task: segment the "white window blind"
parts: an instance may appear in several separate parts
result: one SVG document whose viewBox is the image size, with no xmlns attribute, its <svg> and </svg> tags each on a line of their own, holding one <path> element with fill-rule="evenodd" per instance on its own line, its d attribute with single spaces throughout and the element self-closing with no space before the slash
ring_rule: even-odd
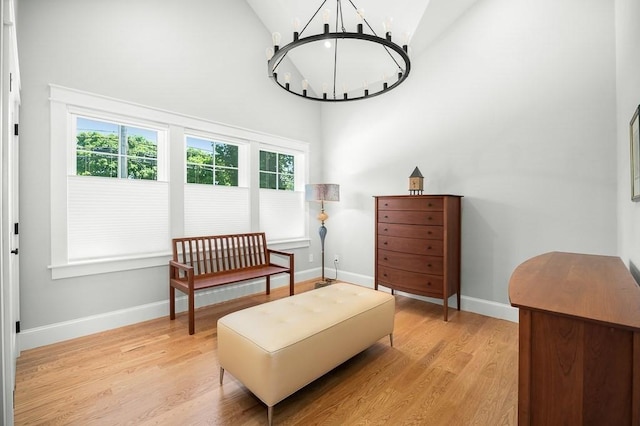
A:
<svg viewBox="0 0 640 426">
<path fill-rule="evenodd" d="M 260 189 L 260 230 L 265 232 L 269 240 L 284 240 L 304 237 L 305 233 L 305 216 L 304 193 L 299 191 L 292 191 Z"/>
<path fill-rule="evenodd" d="M 186 236 L 197 236 L 227 234 L 251 232 L 250 217 L 249 192 L 247 188 L 190 184 L 185 184 L 184 191 L 184 228 Z"/>
<path fill-rule="evenodd" d="M 170 250 L 168 202 L 168 183 L 164 182 L 136 180 L 103 178 L 80 176 L 68 176 L 68 261 L 79 261 L 100 258 L 124 257 L 135 255 L 165 252 Z"/>
</svg>

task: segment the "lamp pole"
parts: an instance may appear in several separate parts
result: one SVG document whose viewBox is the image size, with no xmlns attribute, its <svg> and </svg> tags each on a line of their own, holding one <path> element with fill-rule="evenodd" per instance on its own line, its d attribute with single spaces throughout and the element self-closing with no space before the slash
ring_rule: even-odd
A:
<svg viewBox="0 0 640 426">
<path fill-rule="evenodd" d="M 321 251 L 322 271 L 321 269 L 322 277 L 322 284 L 326 284 L 324 267 L 325 263 L 325 248 L 324 250 L 325 238 L 327 233 L 327 229 L 324 224 L 325 221 L 328 217 L 324 210 L 324 200 L 321 200 L 321 211 L 318 216 L 318 218 L 321 222 L 321 225 L 319 229 L 319 233 L 321 244 Z"/>
</svg>

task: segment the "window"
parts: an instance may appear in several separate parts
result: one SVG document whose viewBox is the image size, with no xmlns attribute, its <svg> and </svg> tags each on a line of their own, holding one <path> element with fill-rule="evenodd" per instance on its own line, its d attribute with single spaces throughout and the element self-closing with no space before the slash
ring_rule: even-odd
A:
<svg viewBox="0 0 640 426">
<path fill-rule="evenodd" d="M 76 117 L 76 174 L 80 176 L 93 176 L 151 180 L 157 180 L 158 174 L 157 156 L 158 152 L 158 132 L 154 130 L 144 129 L 126 125 L 81 117 Z"/>
<path fill-rule="evenodd" d="M 296 163 L 301 161 L 301 155 L 291 152 L 284 153 L 261 149 L 259 159 L 260 203 L 260 229 L 265 231 L 271 238 L 283 240 L 296 238 L 305 234 L 305 209 L 302 179 L 296 180 Z"/>
<path fill-rule="evenodd" d="M 104 118 L 77 113 L 71 115 L 76 140 L 70 150 L 75 151 L 75 161 L 71 162 L 67 184 L 67 253 L 69 261 L 80 261 L 138 255 L 165 251 L 168 246 L 169 233 L 168 204 L 168 185 L 157 178 L 167 173 L 163 170 L 159 172 L 158 158 L 163 156 L 166 129 L 130 124 L 126 119 L 110 120 L 107 113 Z"/>
<path fill-rule="evenodd" d="M 186 155 L 186 185 L 184 189 L 184 230 L 186 235 L 212 235 L 251 232 L 250 190 L 246 177 L 248 172 L 247 155 L 249 143 L 238 140 L 231 143 L 232 138 L 227 138 L 194 131 L 198 136 L 190 134 L 185 135 Z"/>
<path fill-rule="evenodd" d="M 185 141 L 187 146 L 186 155 L 187 183 L 232 186 L 238 186 L 239 179 L 238 146 L 231 144 L 188 136 Z"/>
<path fill-rule="evenodd" d="M 199 235 L 259 231 L 266 232 L 270 245 L 283 249 L 308 246 L 306 205 L 304 201 L 304 188 L 308 167 L 308 144 L 67 88 L 50 84 L 51 172 L 51 270 L 53 279 L 160 266 L 165 266 L 171 252 L 170 241 L 172 236 Z"/>
<path fill-rule="evenodd" d="M 292 155 L 260 150 L 260 188 L 267 189 L 272 189 L 294 191 L 295 185 L 295 177 L 294 156 Z"/>
</svg>

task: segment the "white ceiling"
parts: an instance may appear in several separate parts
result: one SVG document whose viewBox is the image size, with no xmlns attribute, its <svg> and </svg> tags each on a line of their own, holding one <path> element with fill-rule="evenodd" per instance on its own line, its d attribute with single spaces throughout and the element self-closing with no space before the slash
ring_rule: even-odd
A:
<svg viewBox="0 0 640 426">
<path fill-rule="evenodd" d="M 356 7 L 364 10 L 366 20 L 378 36 L 384 36 L 383 23 L 392 17 L 393 42 L 402 45 L 408 37 L 410 58 L 424 50 L 471 7 L 477 0 L 379 0 L 341 0 L 345 30 L 351 32 L 356 32 L 356 15 L 352 2 Z M 374 93 L 376 84 L 381 86 L 383 74 L 389 76 L 390 84 L 394 81 L 397 68 L 386 53 L 377 46 L 370 48 L 366 42 L 344 40 L 339 46 L 338 56 L 349 63 L 340 69 L 336 90 L 340 94 L 345 86 L 348 91 L 361 91 L 365 81 Z M 286 71 L 292 73 L 291 89 L 301 93 L 301 79 L 308 79 L 311 88 L 316 94 L 321 93 L 323 83 L 331 83 L 333 79 L 333 60 L 334 50 L 323 47 L 321 43 L 311 43 L 289 53 L 279 68 L 279 81 Z M 296 18 L 300 21 L 301 29 L 321 6 L 323 0 L 246 0 L 270 33 L 278 32 L 282 35 L 281 46 L 288 44 L 293 38 L 293 23 Z M 321 10 L 300 37 L 322 33 L 322 11 Z M 326 0 L 321 8 L 331 10 L 330 22 L 331 32 L 335 31 L 337 0 Z M 265 50 L 271 46 L 270 40 L 265 39 Z M 364 32 L 372 34 L 366 27 Z M 265 76 L 267 71 L 265 63 Z"/>
</svg>

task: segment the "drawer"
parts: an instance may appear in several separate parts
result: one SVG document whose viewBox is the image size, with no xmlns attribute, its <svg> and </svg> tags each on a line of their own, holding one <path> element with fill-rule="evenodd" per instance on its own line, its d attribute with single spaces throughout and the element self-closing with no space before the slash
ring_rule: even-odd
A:
<svg viewBox="0 0 640 426">
<path fill-rule="evenodd" d="M 378 222 L 383 223 L 410 224 L 421 225 L 442 226 L 444 222 L 443 219 L 443 211 L 404 211 L 386 210 L 378 212 Z"/>
<path fill-rule="evenodd" d="M 379 265 L 415 272 L 434 275 L 443 275 L 444 271 L 443 266 L 443 257 L 421 255 L 409 253 L 402 253 L 379 249 L 377 261 Z"/>
<path fill-rule="evenodd" d="M 386 198 L 382 197 L 377 199 L 377 208 L 380 210 L 406 210 L 429 211 L 442 211 L 444 203 L 442 197 L 436 197 L 420 196 L 422 197 L 406 198 L 392 198 L 394 197 Z"/>
<path fill-rule="evenodd" d="M 383 235 L 379 235 L 377 244 L 379 249 L 412 254 L 423 255 L 442 256 L 444 251 L 443 248 L 443 242 L 438 240 L 426 240 L 413 238 L 393 237 L 388 237 Z"/>
<path fill-rule="evenodd" d="M 377 284 L 401 291 L 433 297 L 442 297 L 443 293 L 443 277 L 400 270 L 389 267 L 378 265 L 377 272 Z"/>
<path fill-rule="evenodd" d="M 389 223 L 379 223 L 377 227 L 378 236 L 392 236 L 399 237 L 416 238 L 440 240 L 444 239 L 444 230 L 442 226 L 413 225 Z"/>
</svg>

